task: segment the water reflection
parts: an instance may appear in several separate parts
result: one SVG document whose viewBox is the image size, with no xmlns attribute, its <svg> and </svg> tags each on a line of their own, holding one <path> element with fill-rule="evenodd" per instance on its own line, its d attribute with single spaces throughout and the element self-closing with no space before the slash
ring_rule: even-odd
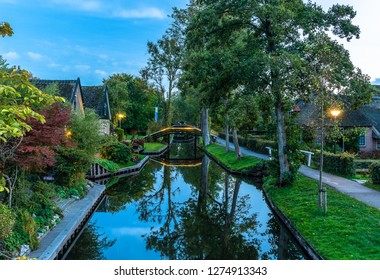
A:
<svg viewBox="0 0 380 280">
<path fill-rule="evenodd" d="M 259 188 L 242 179 L 228 174 L 205 156 L 201 165 L 181 166 L 163 165 L 158 162 L 150 161 L 141 173 L 135 176 L 122 178 L 115 184 L 108 188 L 105 202 L 93 216 L 92 221 L 99 227 L 98 232 L 99 236 L 105 236 L 116 241 L 101 250 L 106 259 L 302 259 L 303 255 L 296 245 L 289 239 L 286 231 L 282 230 L 278 222 L 269 209 Z M 73 259 L 91 258 L 74 249 L 68 256 Z M 75 247 L 87 248 L 89 242 L 84 238 L 80 238 Z M 182 151 L 188 149 L 181 145 L 179 150 L 170 153 L 183 159 Z"/>
<path fill-rule="evenodd" d="M 81 246 L 74 246 L 69 255 L 66 259 L 71 260 L 70 256 L 75 256 L 75 259 L 80 260 L 105 260 L 104 252 L 115 244 L 116 240 L 115 239 L 111 240 L 103 234 L 99 234 L 99 227 L 96 226 L 94 222 L 90 222 L 83 231 L 81 235 L 81 242 L 87 245 L 83 247 Z"/>
</svg>

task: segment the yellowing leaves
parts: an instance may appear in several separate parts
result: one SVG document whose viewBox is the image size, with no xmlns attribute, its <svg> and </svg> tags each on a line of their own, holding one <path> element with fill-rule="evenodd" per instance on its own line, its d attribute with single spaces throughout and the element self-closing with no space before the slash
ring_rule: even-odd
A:
<svg viewBox="0 0 380 280">
<path fill-rule="evenodd" d="M 35 112 L 35 108 L 54 103 L 55 102 L 64 102 L 64 99 L 60 97 L 56 97 L 43 93 L 29 82 L 29 73 L 24 70 L 15 70 L 10 73 L 0 71 L 0 110 L 1 114 L 0 119 L 0 141 L 5 141 L 9 138 L 14 137 L 21 137 L 28 131 L 32 129 L 26 122 L 27 119 L 34 118 L 42 123 L 46 122 L 43 116 Z"/>
</svg>

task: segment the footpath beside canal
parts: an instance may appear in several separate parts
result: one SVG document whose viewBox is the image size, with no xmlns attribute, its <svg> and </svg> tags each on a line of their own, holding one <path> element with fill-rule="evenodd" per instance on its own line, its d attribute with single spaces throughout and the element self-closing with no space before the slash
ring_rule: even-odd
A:
<svg viewBox="0 0 380 280">
<path fill-rule="evenodd" d="M 322 181 L 325 184 L 337 190 L 370 206 L 380 209 L 380 192 L 366 187 L 354 181 L 331 174 L 323 172 Z M 300 173 L 305 176 L 319 181 L 319 170 L 312 169 L 306 166 L 302 166 L 299 170 Z M 245 155 L 251 156 L 266 160 L 269 160 L 269 156 L 260 154 L 252 151 L 243 147 L 240 148 L 244 156 Z M 225 141 L 221 138 L 217 138 L 217 142 L 221 144 L 225 145 Z M 231 149 L 234 149 L 231 143 L 230 144 Z"/>
<path fill-rule="evenodd" d="M 86 196 L 82 199 L 69 202 L 69 205 L 65 205 L 63 211 L 63 218 L 58 224 L 41 239 L 41 242 L 37 250 L 31 252 L 27 257 L 40 260 L 51 260 L 55 259 L 66 250 L 68 246 L 91 216 L 97 206 L 103 197 L 105 189 L 105 185 L 94 184 L 89 190 Z"/>
<path fill-rule="evenodd" d="M 58 203 L 58 206 L 63 210 L 63 218 L 57 225 L 44 236 L 42 238 L 38 248 L 26 255 L 31 259 L 46 260 L 61 259 L 73 242 L 77 237 L 92 215 L 103 198 L 106 186 L 102 184 L 89 183 L 93 186 L 89 188 L 88 192 L 84 198 L 78 200 L 74 199 L 67 199 Z M 131 175 L 138 173 L 145 165 L 149 159 L 148 155 L 136 165 L 124 168 L 119 172 L 111 175 L 120 175 L 124 174 Z M 102 178 L 111 176 L 110 172 L 104 175 L 104 172 L 98 176 Z M 166 147 L 158 152 L 162 152 L 168 148 Z"/>
</svg>

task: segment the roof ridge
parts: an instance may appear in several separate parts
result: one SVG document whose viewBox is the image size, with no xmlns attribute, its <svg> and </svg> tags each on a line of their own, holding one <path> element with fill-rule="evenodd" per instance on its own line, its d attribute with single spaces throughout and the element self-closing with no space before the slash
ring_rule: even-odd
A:
<svg viewBox="0 0 380 280">
<path fill-rule="evenodd" d="M 43 82 L 58 83 L 75 83 L 78 81 L 76 80 L 68 80 L 70 79 L 64 80 L 58 80 L 42 79 L 30 79 L 30 81 L 38 81 Z"/>
</svg>

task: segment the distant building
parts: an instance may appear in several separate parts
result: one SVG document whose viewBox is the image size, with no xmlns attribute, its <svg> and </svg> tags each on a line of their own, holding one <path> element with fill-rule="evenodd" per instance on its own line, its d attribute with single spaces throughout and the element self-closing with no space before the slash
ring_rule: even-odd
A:
<svg viewBox="0 0 380 280">
<path fill-rule="evenodd" d="M 371 103 L 362 106 L 355 110 L 343 112 L 339 126 L 345 129 L 356 127 L 362 127 L 366 128 L 366 132 L 359 138 L 359 143 L 360 151 L 367 153 L 380 150 L 380 95 L 375 95 L 372 99 Z M 315 127 L 319 117 L 319 111 L 314 104 L 307 104 L 300 102 L 295 105 L 295 106 L 293 111 L 298 114 L 297 119 L 302 125 Z M 326 120 L 326 125 L 329 125 L 329 120 Z M 375 86 L 379 89 L 380 89 L 380 86 Z"/>
<path fill-rule="evenodd" d="M 101 131 L 106 134 L 110 134 L 111 126 L 111 114 L 109 102 L 108 91 L 108 86 L 82 86 L 82 91 L 84 99 L 84 104 L 85 108 L 89 108 L 94 110 L 99 116 L 99 120 L 101 125 Z"/>
<path fill-rule="evenodd" d="M 44 90 L 47 86 L 55 84 L 58 86 L 59 95 L 64 98 L 69 102 L 72 107 L 72 110 L 80 112 L 84 114 L 85 108 L 92 109 L 99 115 L 99 119 L 101 128 L 101 132 L 106 134 L 110 134 L 111 117 L 108 94 L 108 88 L 105 86 L 82 86 L 79 77 L 75 80 L 52 80 L 32 79 L 31 83 L 41 90 Z"/>
<path fill-rule="evenodd" d="M 29 81 L 40 90 L 44 90 L 47 86 L 55 84 L 58 86 L 59 95 L 69 102 L 72 107 L 73 111 L 78 111 L 84 113 L 84 109 L 83 96 L 81 84 L 79 77 L 75 80 L 51 80 L 33 79 Z"/>
</svg>

